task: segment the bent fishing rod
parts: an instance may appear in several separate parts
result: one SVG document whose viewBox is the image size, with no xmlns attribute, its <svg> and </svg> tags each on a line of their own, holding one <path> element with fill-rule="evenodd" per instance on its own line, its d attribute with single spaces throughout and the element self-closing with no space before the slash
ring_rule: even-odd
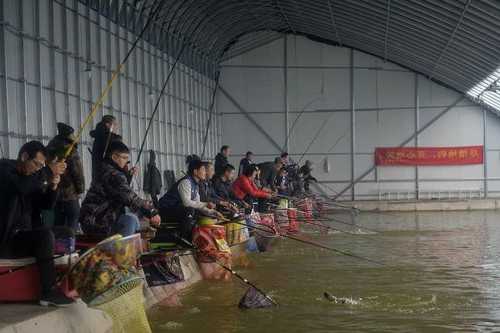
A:
<svg viewBox="0 0 500 333">
<path fill-rule="evenodd" d="M 145 33 L 153 22 L 157 19 L 165 3 L 161 0 L 157 0 L 156 4 L 151 9 L 148 19 L 140 32 L 137 36 L 132 45 L 121 62 L 113 72 L 111 77 L 102 91 L 97 100 L 92 107 L 90 113 L 86 116 L 75 137 L 64 153 L 64 159 L 66 159 L 71 153 L 77 144 L 81 139 L 84 130 L 93 118 L 109 93 L 115 80 L 119 77 L 126 63 L 142 38 Z"/>
<path fill-rule="evenodd" d="M 155 107 L 148 122 L 148 124 L 145 132 L 143 138 L 138 154 L 135 165 L 136 166 L 138 165 L 145 146 L 146 140 L 152 125 L 155 116 L 159 108 L 160 101 L 163 96 L 165 90 L 174 70 L 186 48 L 190 41 L 185 39 L 177 56 L 164 82 L 160 93 L 157 99 Z M 218 12 L 216 11 L 209 16 L 205 16 L 200 19 L 192 31 L 193 31 L 192 35 L 195 37 L 201 31 L 198 31 L 202 24 L 209 19 Z M 220 71 L 218 70 L 216 74 L 216 83 L 214 89 L 213 96 L 210 108 L 212 108 L 215 100 L 215 96 L 216 90 L 219 85 L 219 81 Z M 187 27 L 188 32 L 190 29 L 196 21 L 192 21 L 190 26 Z M 170 24 L 167 30 L 167 32 L 170 28 Z M 189 8 L 190 6 L 185 7 Z"/>
<path fill-rule="evenodd" d="M 276 306 L 279 304 L 275 301 L 269 296 L 261 289 L 244 277 L 232 269 L 218 261 L 214 256 L 211 256 L 215 263 L 225 270 L 229 272 L 245 284 L 253 288 L 261 294 L 267 299 L 274 305 Z M 174 237 L 178 239 L 196 251 L 200 250 L 191 242 L 176 234 L 174 234 Z"/>
<path fill-rule="evenodd" d="M 367 258 L 351 253 L 331 247 L 325 245 L 311 240 L 308 240 L 287 234 L 280 234 L 280 236 L 286 238 L 290 239 L 306 244 L 324 249 L 335 253 L 340 254 L 360 260 L 372 263 L 383 266 L 386 266 L 386 264 L 382 262 L 375 260 Z M 274 233 L 266 229 L 258 227 L 254 225 L 247 225 L 246 223 L 235 220 L 231 220 L 230 223 L 234 223 L 246 226 L 255 230 L 265 232 L 269 234 Z"/>
</svg>

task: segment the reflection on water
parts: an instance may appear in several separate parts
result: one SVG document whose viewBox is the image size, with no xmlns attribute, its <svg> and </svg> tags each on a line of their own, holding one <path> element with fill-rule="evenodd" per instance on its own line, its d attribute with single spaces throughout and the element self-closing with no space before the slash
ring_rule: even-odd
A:
<svg viewBox="0 0 500 333">
<path fill-rule="evenodd" d="M 239 310 L 236 305 L 246 289 L 238 281 L 224 282 L 201 282 L 182 293 L 182 306 L 175 308 L 155 308 L 149 313 L 154 332 L 425 332 L 441 332 L 500 331 L 500 290 L 498 281 L 500 277 L 500 212 L 449 212 L 445 213 L 363 214 L 353 218 L 349 215 L 335 215 L 334 217 L 379 230 L 378 234 L 368 234 L 356 236 L 339 233 L 320 234 L 313 231 L 307 235 L 324 244 L 384 262 L 386 267 L 339 255 L 290 240 L 280 240 L 270 252 L 251 256 L 254 266 L 239 271 L 271 295 L 280 304 L 279 308 L 259 310 Z M 328 300 L 323 295 L 325 291 L 338 298 L 342 297 L 354 300 L 345 304 Z M 356 232 L 358 228 L 330 222 L 335 228 Z"/>
</svg>

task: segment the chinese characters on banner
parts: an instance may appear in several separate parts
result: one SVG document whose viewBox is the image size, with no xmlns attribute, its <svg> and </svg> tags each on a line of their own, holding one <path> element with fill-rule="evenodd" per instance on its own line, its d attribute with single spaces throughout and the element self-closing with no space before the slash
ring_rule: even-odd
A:
<svg viewBox="0 0 500 333">
<path fill-rule="evenodd" d="M 437 165 L 458 165 L 483 164 L 483 146 L 463 146 L 461 147 L 408 147 L 378 148 L 375 149 L 375 164 L 378 166 L 414 166 Z"/>
</svg>

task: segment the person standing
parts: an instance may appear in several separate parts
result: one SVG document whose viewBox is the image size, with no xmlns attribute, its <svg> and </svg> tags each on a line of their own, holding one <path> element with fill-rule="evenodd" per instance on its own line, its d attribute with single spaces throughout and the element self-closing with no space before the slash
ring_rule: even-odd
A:
<svg viewBox="0 0 500 333">
<path fill-rule="evenodd" d="M 230 146 L 225 145 L 221 147 L 220 151 L 215 158 L 215 174 L 216 176 L 220 176 L 224 171 L 225 165 L 229 164 L 228 159 L 229 156 L 231 152 Z"/>
<path fill-rule="evenodd" d="M 248 167 L 253 163 L 253 153 L 250 151 L 248 151 L 243 159 L 240 160 L 239 168 L 238 172 L 238 176 L 240 176 L 245 170 Z"/>
<path fill-rule="evenodd" d="M 156 165 L 156 154 L 152 149 L 150 152 L 149 162 L 146 171 L 144 175 L 143 189 L 145 193 L 146 193 L 150 196 L 153 203 L 155 207 L 158 207 L 158 195 L 160 194 L 162 186 L 162 181 L 161 174 L 159 170 Z"/>
<path fill-rule="evenodd" d="M 59 226 L 63 226 L 71 228 L 74 232 L 81 233 L 81 228 L 79 227 L 78 220 L 80 212 L 80 196 L 85 192 L 85 181 L 83 167 L 78 151 L 77 145 L 75 145 L 65 161 L 67 165 L 65 173 L 61 176 L 61 180 L 59 186 L 59 194 L 54 211 L 55 215 L 54 225 Z M 66 150 L 70 147 L 74 140 L 74 129 L 70 126 L 63 123 L 57 123 L 58 134 L 51 140 L 47 146 L 48 155 L 54 155 L 54 157 L 63 156 Z"/>
<path fill-rule="evenodd" d="M 100 167 L 106 156 L 107 150 L 112 142 L 117 141 L 122 141 L 122 137 L 116 133 L 118 127 L 118 123 L 115 117 L 111 115 L 104 115 L 101 121 L 97 124 L 95 129 L 90 132 L 90 136 L 95 139 L 94 140 L 91 153 L 92 155 L 92 180 L 96 179 L 100 172 Z"/>
</svg>

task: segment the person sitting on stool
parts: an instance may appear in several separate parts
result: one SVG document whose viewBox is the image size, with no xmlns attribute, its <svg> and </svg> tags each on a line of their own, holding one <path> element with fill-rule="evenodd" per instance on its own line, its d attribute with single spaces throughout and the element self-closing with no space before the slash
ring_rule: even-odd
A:
<svg viewBox="0 0 500 333">
<path fill-rule="evenodd" d="M 198 214 L 221 217 L 221 214 L 215 211 L 216 206 L 215 203 L 201 201 L 199 189 L 200 183 L 206 179 L 206 163 L 200 160 L 194 159 L 189 162 L 187 175 L 178 181 L 159 201 L 159 210 L 163 221 L 170 222 L 179 223 L 178 230 L 181 237 L 189 241 L 192 241 L 192 230 L 196 223 Z"/>
<path fill-rule="evenodd" d="M 23 145 L 19 152 L 17 160 L 0 160 L 0 217 L 0 256 L 6 258 L 18 258 L 35 256 L 40 277 L 41 293 L 40 304 L 44 306 L 52 305 L 57 306 L 64 306 L 74 303 L 72 299 L 66 297 L 61 291 L 56 288 L 56 273 L 53 259 L 55 243 L 53 231 L 43 225 L 41 213 L 45 209 L 53 209 L 57 199 L 59 182 L 66 169 L 65 161 L 49 161 L 46 167 L 46 149 L 40 141 L 32 141 Z"/>
<path fill-rule="evenodd" d="M 116 234 L 120 234 L 125 237 L 138 232 L 140 228 L 139 217 L 144 217 L 148 219 L 151 225 L 159 225 L 161 221 L 159 216 L 152 203 L 141 198 L 135 193 L 129 184 L 129 172 L 128 168 L 130 155 L 129 148 L 123 143 L 119 141 L 110 142 L 107 158 L 102 162 L 100 173 L 95 180 L 92 181 L 91 186 L 82 204 L 80 216 L 80 223 L 85 234 L 95 235 L 99 237 L 103 238 Z"/>
</svg>

